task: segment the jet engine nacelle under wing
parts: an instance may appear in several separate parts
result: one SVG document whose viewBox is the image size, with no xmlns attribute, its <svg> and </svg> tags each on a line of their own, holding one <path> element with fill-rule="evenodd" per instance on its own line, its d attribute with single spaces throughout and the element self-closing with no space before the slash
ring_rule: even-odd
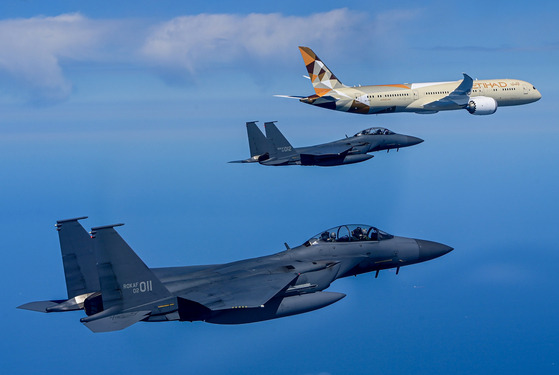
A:
<svg viewBox="0 0 559 375">
<path fill-rule="evenodd" d="M 466 107 L 469 113 L 475 115 L 488 115 L 492 114 L 496 112 L 498 106 L 496 100 L 490 97 L 480 96 L 475 97 L 471 97 Z"/>
</svg>

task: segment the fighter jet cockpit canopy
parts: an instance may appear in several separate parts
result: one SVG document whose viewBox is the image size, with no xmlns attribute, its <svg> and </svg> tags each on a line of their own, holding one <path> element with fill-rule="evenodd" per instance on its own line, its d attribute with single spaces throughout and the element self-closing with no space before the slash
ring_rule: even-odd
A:
<svg viewBox="0 0 559 375">
<path fill-rule="evenodd" d="M 344 225 L 332 228 L 322 232 L 316 235 L 303 244 L 306 246 L 311 246 L 328 242 L 336 243 L 347 242 L 370 241 L 381 241 L 393 238 L 393 236 L 372 226 L 359 224 L 353 224 L 351 225 Z"/>
<path fill-rule="evenodd" d="M 373 127 L 363 130 L 355 135 L 357 138 L 357 136 L 368 135 L 391 135 L 395 134 L 395 133 L 388 129 L 379 127 Z"/>
</svg>

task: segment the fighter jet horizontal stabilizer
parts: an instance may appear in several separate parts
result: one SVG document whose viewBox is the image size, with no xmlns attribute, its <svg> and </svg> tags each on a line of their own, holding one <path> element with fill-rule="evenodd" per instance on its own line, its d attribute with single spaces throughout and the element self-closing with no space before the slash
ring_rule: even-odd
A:
<svg viewBox="0 0 559 375">
<path fill-rule="evenodd" d="M 118 313 L 118 308 L 106 310 L 96 315 L 103 315 L 98 317 L 94 315 L 90 317 L 81 319 L 82 323 L 93 332 L 107 332 L 121 330 L 130 326 L 144 319 L 149 315 L 150 311 L 137 311 L 121 313 Z"/>
<path fill-rule="evenodd" d="M 67 300 L 51 300 L 49 301 L 40 301 L 30 302 L 19 306 L 16 308 L 34 311 L 47 313 L 49 309 L 62 303 L 66 301 Z M 79 311 L 79 308 L 75 309 Z"/>
</svg>

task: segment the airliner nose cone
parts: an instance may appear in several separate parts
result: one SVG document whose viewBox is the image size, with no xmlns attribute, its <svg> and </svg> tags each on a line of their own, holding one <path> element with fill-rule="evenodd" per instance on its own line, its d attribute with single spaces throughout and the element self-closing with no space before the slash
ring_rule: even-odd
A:
<svg viewBox="0 0 559 375">
<path fill-rule="evenodd" d="M 417 239 L 416 241 L 419 247 L 419 257 L 420 261 L 424 261 L 436 258 L 446 254 L 453 250 L 453 248 L 443 244 L 431 241 L 421 240 Z"/>
<path fill-rule="evenodd" d="M 537 100 L 541 99 L 542 95 L 541 94 L 537 89 L 536 92 L 536 100 Z"/>
</svg>

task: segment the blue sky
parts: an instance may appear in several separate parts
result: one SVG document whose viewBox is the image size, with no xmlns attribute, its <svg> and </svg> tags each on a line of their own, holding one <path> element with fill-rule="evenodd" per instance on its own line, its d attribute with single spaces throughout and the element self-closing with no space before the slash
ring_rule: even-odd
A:
<svg viewBox="0 0 559 375">
<path fill-rule="evenodd" d="M 299 2 L 136 2 L 7 1 L 0 4 L 0 163 L 3 251 L 1 279 L 3 287 L 0 356 L 3 370 L 13 374 L 53 373 L 67 367 L 81 373 L 122 372 L 261 373 L 315 375 L 322 374 L 557 373 L 559 362 L 558 244 L 559 138 L 555 104 L 559 101 L 557 70 L 559 65 L 558 4 L 544 1 L 532 5 L 510 2 L 363 2 L 347 6 L 331 1 L 303 5 Z M 437 260 L 404 268 L 397 276 L 390 271 L 335 282 L 329 290 L 348 294 L 342 301 L 316 312 L 272 321 L 231 327 L 199 323 L 138 324 L 121 332 L 94 335 L 79 322 L 82 313 L 40 314 L 14 309 L 27 301 L 65 297 L 65 290 L 55 220 L 86 215 L 85 227 L 124 222 L 119 232 L 150 267 L 228 262 L 280 251 L 285 241 L 294 247 L 324 229 L 344 223 L 368 223 L 393 234 L 438 241 L 454 247 L 455 251 Z M 312 93 L 297 45 L 309 45 L 346 85 L 459 80 L 463 71 L 476 78 L 516 78 L 532 82 L 544 96 L 539 102 L 521 107 L 499 108 L 494 115 L 481 117 L 458 111 L 428 115 L 401 114 L 363 116 L 325 110 L 272 96 L 276 94 L 308 95 Z M 273 168 L 225 163 L 249 156 L 244 122 L 279 120 L 278 125 L 295 146 L 330 141 L 375 125 L 423 138 L 425 143 L 396 153 L 380 153 L 365 163 L 335 168 Z"/>
</svg>

